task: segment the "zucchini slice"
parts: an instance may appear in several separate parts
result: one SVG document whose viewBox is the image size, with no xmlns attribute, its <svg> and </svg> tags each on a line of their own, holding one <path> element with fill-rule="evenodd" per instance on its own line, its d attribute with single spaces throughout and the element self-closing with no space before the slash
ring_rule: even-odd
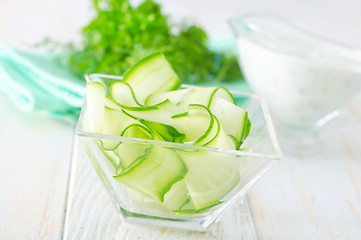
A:
<svg viewBox="0 0 361 240">
<path fill-rule="evenodd" d="M 223 153 L 211 152 L 203 150 L 199 150 L 196 152 L 182 152 L 181 157 L 186 165 L 188 172 L 185 178 L 185 182 L 191 198 L 196 210 L 199 210 L 211 207 L 219 203 L 238 183 L 240 179 L 238 165 L 238 159 L 233 155 L 226 155 Z"/>
<path fill-rule="evenodd" d="M 114 177 L 117 180 L 138 191 L 163 203 L 164 199 L 164 195 L 168 192 L 175 183 L 183 179 L 187 173 L 187 169 L 182 161 L 176 152 L 168 148 L 153 145 L 144 156 L 141 157 L 134 162 L 120 174 Z"/>
<path fill-rule="evenodd" d="M 215 116 L 219 119 L 221 125 L 226 133 L 230 136 L 235 140 L 236 147 L 234 148 L 239 149 L 241 145 L 248 135 L 250 130 L 251 124 L 248 118 L 248 113 L 244 109 L 240 108 L 233 104 L 221 98 L 217 97 L 213 101 L 210 109 Z"/>
<path fill-rule="evenodd" d="M 145 107 L 138 100 L 132 88 L 127 82 L 123 81 L 118 81 L 111 85 L 109 92 L 110 97 L 118 104 L 122 106 L 135 107 Z"/>
<path fill-rule="evenodd" d="M 102 83 L 96 82 L 91 82 L 86 84 L 86 93 L 85 102 L 86 106 L 84 115 L 83 128 L 86 131 L 94 133 L 102 133 L 104 116 L 105 96 L 105 91 L 106 91 L 105 87 Z"/>
<path fill-rule="evenodd" d="M 162 53 L 156 52 L 146 57 L 134 65 L 124 76 L 123 81 L 127 82 L 132 88 L 140 103 L 144 104 L 145 100 L 152 94 L 174 90 L 180 88 L 181 82 L 176 74 Z"/>
</svg>

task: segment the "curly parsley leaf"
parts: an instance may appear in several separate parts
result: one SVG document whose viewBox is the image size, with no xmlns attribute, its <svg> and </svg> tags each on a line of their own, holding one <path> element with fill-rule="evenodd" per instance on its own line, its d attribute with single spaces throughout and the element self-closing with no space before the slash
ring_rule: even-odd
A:
<svg viewBox="0 0 361 240">
<path fill-rule="evenodd" d="M 199 26 L 180 24 L 172 26 L 168 21 L 168 17 L 162 14 L 160 5 L 151 0 L 145 0 L 137 7 L 132 7 L 128 0 L 93 0 L 96 16 L 88 25 L 83 28 L 82 35 L 83 40 L 81 46 L 77 47 L 73 44 L 68 44 L 68 50 L 67 65 L 73 73 L 81 77 L 85 74 L 96 72 L 115 75 L 123 75 L 131 66 L 150 53 L 161 50 L 184 83 L 201 83 L 211 79 L 218 81 L 229 81 L 242 78 L 236 57 L 229 53 L 217 53 L 209 49 L 206 44 L 208 39 L 207 35 Z"/>
</svg>

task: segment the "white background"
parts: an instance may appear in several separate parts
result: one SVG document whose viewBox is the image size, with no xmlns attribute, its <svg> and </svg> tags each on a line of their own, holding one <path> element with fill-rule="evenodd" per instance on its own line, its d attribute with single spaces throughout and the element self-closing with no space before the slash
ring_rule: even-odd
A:
<svg viewBox="0 0 361 240">
<path fill-rule="evenodd" d="M 171 15 L 174 22 L 187 17 L 205 28 L 211 37 L 230 35 L 231 33 L 226 20 L 236 15 L 253 12 L 266 12 L 278 14 L 287 18 L 309 30 L 335 39 L 342 42 L 361 48 L 361 0 L 355 0 L 242 0 L 159 0 L 163 7 L 164 12 Z M 80 27 L 87 23 L 93 13 L 91 7 L 91 0 L 0 0 L 0 42 L 15 45 L 38 42 L 46 36 L 50 36 L 60 41 L 78 40 Z M 134 5 L 141 0 L 134 0 Z"/>
</svg>

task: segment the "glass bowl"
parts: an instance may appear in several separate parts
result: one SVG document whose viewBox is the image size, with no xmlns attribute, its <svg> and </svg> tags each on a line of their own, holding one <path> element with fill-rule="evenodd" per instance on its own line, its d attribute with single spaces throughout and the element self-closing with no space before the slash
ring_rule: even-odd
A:
<svg viewBox="0 0 361 240">
<path fill-rule="evenodd" d="M 242 145 L 242 150 L 235 150 L 212 148 L 185 144 L 98 134 L 83 131 L 82 124 L 86 105 L 84 105 L 76 128 L 76 133 L 82 143 L 87 154 L 123 219 L 128 222 L 150 224 L 194 230 L 205 231 L 220 219 L 271 167 L 281 159 L 281 153 L 267 108 L 263 100 L 255 95 L 236 92 L 232 92 L 238 105 L 247 109 L 252 126 L 249 136 Z M 118 177 L 122 161 L 133 161 L 142 159 L 135 169 L 127 180 L 119 181 Z M 112 81 L 121 79 L 120 77 L 98 74 L 91 74 L 89 80 L 94 81 L 99 81 L 109 85 Z M 113 142 L 119 145 L 116 151 L 105 151 L 98 147 L 99 141 Z M 180 165 L 186 165 L 186 170 L 180 170 Z M 157 155 L 154 159 L 150 157 L 152 153 Z M 168 182 L 173 179 L 172 185 Z M 193 86 L 182 86 L 186 88 Z"/>
</svg>

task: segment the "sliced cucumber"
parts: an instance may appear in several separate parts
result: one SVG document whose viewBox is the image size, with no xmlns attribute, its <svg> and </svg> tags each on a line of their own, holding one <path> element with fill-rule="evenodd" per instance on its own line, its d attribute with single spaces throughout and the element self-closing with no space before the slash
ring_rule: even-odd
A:
<svg viewBox="0 0 361 240">
<path fill-rule="evenodd" d="M 187 108 L 189 104 L 200 104 L 205 106 L 209 108 L 211 106 L 212 102 L 215 97 L 223 98 L 225 100 L 233 103 L 235 102 L 233 97 L 229 92 L 229 91 L 222 87 L 195 87 L 190 90 L 190 91 L 183 95 L 183 97 L 177 102 L 177 106 L 178 106 L 182 109 L 183 109 Z"/>
<path fill-rule="evenodd" d="M 126 74 L 122 80 L 126 82 L 133 88 L 135 95 L 139 98 L 139 102 L 143 104 L 149 95 L 156 93 L 169 91 L 177 89 L 180 87 L 181 83 L 177 75 L 172 68 L 162 53 L 158 52 L 146 57 L 133 66 Z"/>
<path fill-rule="evenodd" d="M 213 152 L 203 150 L 199 150 L 196 152 L 183 152 L 181 156 L 188 169 L 188 173 L 185 178 L 185 182 L 196 210 L 212 207 L 213 205 L 217 204 L 238 184 L 240 177 L 239 175 L 238 162 L 234 155 L 227 155 L 223 153 Z"/>
<path fill-rule="evenodd" d="M 229 102 L 235 104 L 235 100 L 232 95 L 226 88 L 222 87 L 216 87 L 216 88 L 212 93 L 209 100 L 207 107 L 210 108 L 211 108 L 212 104 L 214 99 L 219 98 L 224 99 L 224 100 Z"/>
<path fill-rule="evenodd" d="M 153 105 L 161 102 L 167 99 L 174 103 L 183 110 L 187 109 L 189 104 L 200 104 L 205 106 L 209 108 L 211 106 L 212 102 L 215 98 L 221 98 L 234 104 L 235 100 L 229 91 L 222 87 L 193 87 L 195 88 L 190 88 L 153 94 L 149 96 L 146 102 L 146 105 Z"/>
<path fill-rule="evenodd" d="M 194 140 L 194 145 L 203 145 L 212 140 L 215 135 L 214 128 L 214 118 L 212 114 L 207 107 L 199 104 L 190 104 L 188 110 L 188 127 L 186 136 L 186 140 Z"/>
<path fill-rule="evenodd" d="M 137 99 L 137 97 L 134 92 L 130 85 L 127 82 L 123 81 L 118 81 L 111 85 L 110 92 L 109 90 L 110 97 L 115 100 L 114 101 L 123 106 L 134 107 L 142 107 L 145 106 L 141 104 Z"/>
<path fill-rule="evenodd" d="M 234 142 L 230 136 L 225 133 L 217 117 L 214 116 L 215 120 L 214 128 L 212 129 L 214 134 L 213 138 L 204 144 L 202 145 L 209 147 L 217 148 L 222 149 L 235 149 L 235 145 Z"/>
<path fill-rule="evenodd" d="M 119 172 L 121 170 L 120 161 L 118 156 L 115 152 L 114 150 L 105 150 L 103 146 L 102 148 L 102 143 L 103 142 L 99 141 L 98 142 L 100 149 L 104 155 L 109 161 L 113 167 L 115 171 L 115 172 Z"/>
<path fill-rule="evenodd" d="M 146 149 L 149 148 L 149 144 L 134 142 L 125 141 L 120 144 L 115 151 L 117 156 L 119 160 L 119 165 L 121 168 L 123 170 L 127 168 L 135 161 L 141 157 L 146 153 Z M 127 126 L 124 130 L 121 135 L 125 137 L 137 138 L 148 139 L 153 139 L 151 132 L 144 126 L 140 124 L 132 124 Z"/>
<path fill-rule="evenodd" d="M 183 142 L 190 143 L 197 145 L 204 145 L 215 137 L 217 130 L 217 126 L 214 126 L 214 121 L 215 123 L 214 117 L 207 107 L 203 105 L 197 104 L 190 104 L 188 108 L 188 112 L 186 112 L 171 116 L 175 128 L 180 130 L 180 132 L 184 133 L 184 137 Z"/>
<path fill-rule="evenodd" d="M 129 110 L 127 109 L 122 111 L 129 116 L 137 120 L 147 127 L 152 131 L 156 133 L 160 136 L 163 141 L 176 142 L 182 142 L 185 134 L 180 133 L 174 126 L 174 120 L 171 118 L 174 113 L 179 111 L 177 107 L 168 99 L 163 102 L 154 106 L 158 107 L 155 109 L 141 108 Z"/>
<path fill-rule="evenodd" d="M 141 107 L 135 108 L 123 109 L 123 112 L 136 119 L 143 119 L 149 121 L 167 124 L 168 125 L 172 125 L 172 120 L 171 116 L 180 112 L 176 106 L 171 101 L 167 100 L 164 101 L 158 104 L 151 107 Z"/>
<path fill-rule="evenodd" d="M 176 104 L 180 102 L 184 95 L 188 94 L 191 90 L 191 88 L 186 88 L 188 89 L 181 89 L 173 91 L 169 91 L 160 93 L 156 93 L 149 96 L 146 100 L 145 104 L 148 106 L 157 104 L 166 100 L 167 99 Z"/>
<path fill-rule="evenodd" d="M 152 135 L 150 130 L 143 125 L 139 123 L 133 123 L 125 127 L 121 134 L 121 136 L 134 138 L 147 139 L 152 139 Z"/>
<path fill-rule="evenodd" d="M 85 102 L 86 106 L 82 125 L 84 130 L 95 133 L 102 133 L 104 116 L 105 94 L 106 89 L 104 85 L 98 82 L 91 82 L 86 84 L 86 93 Z"/>
<path fill-rule="evenodd" d="M 188 202 L 192 203 L 187 187 L 184 180 L 181 180 L 173 185 L 171 189 L 165 194 L 164 199 L 163 206 L 168 209 L 172 211 L 180 211 Z M 188 207 L 194 207 L 189 204 Z"/>
<path fill-rule="evenodd" d="M 176 114 L 171 116 L 173 122 L 173 126 L 181 132 L 184 133 L 188 130 L 188 112 L 184 112 L 182 113 Z"/>
<path fill-rule="evenodd" d="M 171 188 L 174 184 L 184 178 L 187 173 L 187 169 L 176 152 L 170 149 L 154 145 L 153 145 L 145 156 L 139 158 L 119 175 L 115 176 L 115 179 L 140 192 L 148 196 L 158 200 L 162 203 L 164 200 L 164 196 Z"/>
<path fill-rule="evenodd" d="M 105 100 L 105 106 L 111 109 L 118 110 L 118 111 L 122 111 L 123 108 L 113 100 L 110 98 L 106 97 Z"/>
<path fill-rule="evenodd" d="M 226 133 L 232 137 L 235 141 L 237 150 L 248 135 L 251 125 L 248 116 L 247 111 L 221 98 L 217 97 L 213 101 L 210 109 L 215 116 L 219 119 L 221 125 Z"/>
<path fill-rule="evenodd" d="M 229 193 L 238 183 L 240 178 L 238 166 L 239 162 L 234 155 L 198 149 L 196 152 L 182 152 L 181 156 L 188 169 L 188 173 L 185 180 L 190 195 L 196 210 L 195 213 L 209 208 L 220 203 L 221 199 Z M 234 149 L 234 145 L 232 141 L 224 131 L 218 119 L 214 117 L 215 122 L 213 127 L 208 136 L 204 140 L 206 142 L 205 146 L 224 149 Z M 192 212 L 192 208 L 182 212 Z"/>
<path fill-rule="evenodd" d="M 128 187 L 159 202 L 165 208 L 178 214 L 200 213 L 206 211 L 221 203 L 225 198 L 239 182 L 240 178 L 239 161 L 235 155 L 227 154 L 222 151 L 207 150 L 203 148 L 194 150 L 174 149 L 169 144 L 165 147 L 146 141 L 140 141 L 136 138 L 190 144 L 221 149 L 238 149 L 249 133 L 251 125 L 246 111 L 237 107 L 231 94 L 224 87 L 199 87 L 184 89 L 178 89 L 181 83 L 162 53 L 156 53 L 147 57 L 138 63 L 124 76 L 123 80 L 115 81 L 107 92 L 101 83 L 91 82 L 87 84 L 87 94 L 83 125 L 85 130 L 108 135 L 125 137 L 123 142 L 106 139 L 96 140 L 101 151 L 114 169 L 114 178 Z"/>
<path fill-rule="evenodd" d="M 179 142 L 183 142 L 185 135 L 182 133 L 181 133 L 175 128 L 169 125 L 161 123 L 149 121 L 142 119 L 140 119 L 140 122 L 146 126 L 152 131 L 157 133 L 162 139 L 163 141 L 181 143 Z"/>
<path fill-rule="evenodd" d="M 123 112 L 105 107 L 104 112 L 104 116 L 102 133 L 104 134 L 117 136 L 121 136 L 121 134 L 123 130 L 125 125 L 126 125 L 131 121 L 135 122 L 136 121 L 125 114 Z M 106 150 L 113 150 L 119 145 L 119 141 L 104 139 L 102 139 L 102 147 Z"/>
<path fill-rule="evenodd" d="M 179 210 L 172 211 L 179 214 L 194 214 L 206 212 L 211 208 L 218 205 L 222 203 L 222 201 L 216 202 L 216 203 L 204 208 L 197 209 L 194 205 L 193 201 L 189 201 Z"/>
</svg>

